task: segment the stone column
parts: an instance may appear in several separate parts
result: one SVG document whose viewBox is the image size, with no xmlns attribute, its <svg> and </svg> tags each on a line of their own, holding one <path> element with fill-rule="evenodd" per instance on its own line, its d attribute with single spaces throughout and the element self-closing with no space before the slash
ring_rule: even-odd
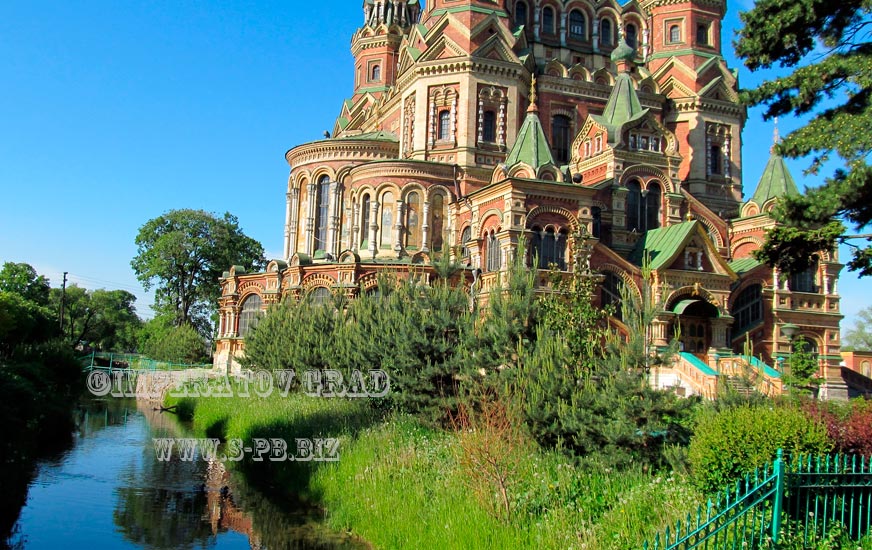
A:
<svg viewBox="0 0 872 550">
<path fill-rule="evenodd" d="M 567 12 L 562 10 L 560 16 L 560 42 L 562 47 L 567 47 L 567 29 L 566 25 L 567 21 Z"/>
<path fill-rule="evenodd" d="M 289 191 L 286 195 L 286 219 L 284 231 L 284 237 L 283 258 L 287 261 L 289 260 L 291 255 L 290 251 L 291 231 L 292 201 L 292 195 Z M 223 322 L 223 316 L 222 318 L 222 324 Z"/>
<path fill-rule="evenodd" d="M 360 239 L 359 240 L 360 228 L 359 222 L 360 210 L 360 204 L 356 201 L 353 205 L 352 214 L 352 219 L 351 240 L 350 247 L 353 251 L 358 252 Z"/>
<path fill-rule="evenodd" d="M 710 160 L 712 141 L 711 136 L 707 135 L 706 138 L 705 145 L 706 173 L 707 177 L 712 175 L 711 164 L 711 158 Z"/>
<path fill-rule="evenodd" d="M 652 321 L 651 330 L 651 344 L 656 347 L 665 347 L 669 345 L 668 330 L 678 316 L 671 312 L 662 312 Z"/>
<path fill-rule="evenodd" d="M 340 217 L 341 198 L 340 187 L 337 181 L 331 181 L 329 189 L 330 199 L 330 203 L 328 211 L 330 215 L 328 230 L 328 240 L 326 249 L 330 254 L 338 255 L 340 242 L 339 239 L 339 232 L 341 228 L 341 215 Z"/>
<path fill-rule="evenodd" d="M 298 241 L 299 211 L 300 202 L 299 197 L 300 189 L 295 187 L 291 189 L 291 210 L 289 224 L 289 231 L 290 237 L 288 246 L 287 261 L 296 253 Z"/>
<path fill-rule="evenodd" d="M 430 205 L 428 200 L 423 201 L 422 227 L 422 242 L 421 251 L 427 253 L 429 252 L 429 217 Z"/>
<path fill-rule="evenodd" d="M 592 48 L 595 53 L 599 53 L 599 24 L 598 20 L 594 17 L 592 24 Z"/>
<path fill-rule="evenodd" d="M 377 234 L 379 218 L 379 203 L 375 201 L 372 201 L 370 207 L 369 245 L 369 250 L 372 254 L 372 258 L 375 259 L 378 249 Z"/>
<path fill-rule="evenodd" d="M 503 97 L 500 102 L 499 119 L 498 138 L 499 144 L 502 149 L 506 149 L 506 139 L 507 119 L 506 115 L 507 105 L 507 98 Z"/>
<path fill-rule="evenodd" d="M 318 206 L 317 188 L 317 184 L 313 182 L 307 186 L 308 194 L 308 209 L 306 223 L 306 248 L 305 252 L 310 255 L 314 254 L 315 247 L 314 245 L 315 213 Z"/>
<path fill-rule="evenodd" d="M 711 319 L 712 337 L 711 348 L 720 349 L 729 348 L 727 340 L 727 334 L 729 327 L 733 324 L 734 318 L 729 316 L 722 317 Z"/>
<path fill-rule="evenodd" d="M 647 62 L 648 57 L 649 43 L 649 29 L 646 28 L 642 30 L 642 47 L 643 49 L 642 54 L 643 58 L 643 62 Z"/>
<path fill-rule="evenodd" d="M 429 137 L 428 141 L 431 149 L 435 147 L 436 138 L 437 134 L 437 127 L 436 129 L 437 122 L 436 117 L 437 113 L 436 108 L 435 101 L 431 96 L 430 101 L 430 116 L 429 133 Z"/>
<path fill-rule="evenodd" d="M 723 162 L 724 166 L 723 170 L 723 174 L 726 178 L 730 178 L 731 173 L 730 166 L 731 162 L 730 147 L 730 136 L 731 135 L 727 134 L 724 139 L 723 148 Z"/>
<path fill-rule="evenodd" d="M 534 40 L 539 41 L 540 39 L 540 14 L 541 10 L 540 3 L 541 0 L 535 0 L 534 15 Z"/>
<path fill-rule="evenodd" d="M 394 239 L 393 248 L 398 257 L 401 255 L 403 247 L 402 237 L 403 237 L 405 213 L 404 210 L 404 203 L 402 200 L 398 200 L 396 204 L 396 221 L 394 227 Z"/>
<path fill-rule="evenodd" d="M 483 98 L 479 98 L 478 107 L 478 113 L 477 136 L 477 144 L 479 145 L 484 141 L 483 130 L 484 108 L 484 102 Z"/>
</svg>

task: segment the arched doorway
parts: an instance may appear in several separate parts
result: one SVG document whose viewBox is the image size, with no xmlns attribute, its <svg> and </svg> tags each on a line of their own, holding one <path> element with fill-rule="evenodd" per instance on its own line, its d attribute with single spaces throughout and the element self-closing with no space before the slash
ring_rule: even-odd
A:
<svg viewBox="0 0 872 550">
<path fill-rule="evenodd" d="M 682 351 L 692 353 L 704 359 L 713 341 L 713 334 L 712 319 L 719 318 L 719 312 L 716 306 L 701 298 L 695 297 L 679 298 L 670 310 L 678 315 L 673 326 L 673 338 L 677 330 Z"/>
</svg>

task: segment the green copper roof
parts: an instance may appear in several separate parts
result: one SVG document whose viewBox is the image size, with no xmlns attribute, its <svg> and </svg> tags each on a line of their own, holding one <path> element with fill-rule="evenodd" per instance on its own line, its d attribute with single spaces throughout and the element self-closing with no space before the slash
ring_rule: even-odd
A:
<svg viewBox="0 0 872 550">
<path fill-rule="evenodd" d="M 733 261 L 728 264 L 729 266 L 736 274 L 741 275 L 748 272 L 762 264 L 759 261 L 752 257 L 748 257 Z"/>
<path fill-rule="evenodd" d="M 773 151 L 771 154 L 751 201 L 755 203 L 761 208 L 765 203 L 774 198 L 779 198 L 789 195 L 798 195 L 799 191 L 783 159 L 777 152 Z"/>
<path fill-rule="evenodd" d="M 520 130 L 516 141 L 505 162 L 506 166 L 510 168 L 520 163 L 524 163 L 530 166 L 538 173 L 540 167 L 556 164 L 552 156 L 549 144 L 536 111 L 529 111 L 525 120 Z"/>
<path fill-rule="evenodd" d="M 668 266 L 682 249 L 684 244 L 688 238 L 696 229 L 698 221 L 684 222 L 667 227 L 648 231 L 637 241 L 636 246 L 630 255 L 629 260 L 637 266 L 642 266 L 646 249 L 650 258 L 652 269 L 658 270 Z"/>
<path fill-rule="evenodd" d="M 611 54 L 611 60 L 614 62 L 624 61 L 631 62 L 636 58 L 636 50 L 628 45 L 622 36 L 618 45 Z"/>
<path fill-rule="evenodd" d="M 400 142 L 399 141 L 398 137 L 394 134 L 390 132 L 381 130 L 377 131 L 353 135 L 349 135 L 337 139 L 352 140 L 361 140 L 384 141 Z"/>
<path fill-rule="evenodd" d="M 648 113 L 648 109 L 643 109 L 636 93 L 629 73 L 623 72 L 617 76 L 615 85 L 602 115 L 594 116 L 594 120 L 608 130 L 608 141 L 612 144 L 618 143 L 623 128 L 626 124 L 640 119 Z"/>
</svg>

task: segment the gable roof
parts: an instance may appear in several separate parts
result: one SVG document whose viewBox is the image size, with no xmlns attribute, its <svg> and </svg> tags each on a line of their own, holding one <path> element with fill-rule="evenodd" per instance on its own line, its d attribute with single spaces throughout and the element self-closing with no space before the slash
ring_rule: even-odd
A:
<svg viewBox="0 0 872 550">
<path fill-rule="evenodd" d="M 699 222 L 695 220 L 672 225 L 668 227 L 660 228 L 648 231 L 638 240 L 628 259 L 637 266 L 643 266 L 645 250 L 649 255 L 652 269 L 658 270 L 669 266 L 674 258 L 681 252 L 685 243 L 694 232 Z"/>
</svg>

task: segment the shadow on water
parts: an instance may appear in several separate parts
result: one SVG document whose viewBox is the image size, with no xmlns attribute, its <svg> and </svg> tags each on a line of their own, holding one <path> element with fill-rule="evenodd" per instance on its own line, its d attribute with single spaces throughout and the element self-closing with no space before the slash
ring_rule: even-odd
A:
<svg viewBox="0 0 872 550">
<path fill-rule="evenodd" d="M 123 399 L 84 399 L 74 412 L 72 430 L 68 424 L 66 443 L 48 458 L 29 465 L 29 476 L 18 478 L 20 491 L 13 504 L 7 493 L 12 486 L 4 483 L 4 508 L 15 508 L 13 516 L 3 518 L 10 526 L 15 523 L 9 543 L 13 547 L 74 547 L 175 549 L 182 548 L 232 548 L 305 549 L 368 548 L 366 544 L 347 535 L 327 530 L 316 507 L 264 492 L 284 493 L 246 480 L 247 476 L 226 470 L 222 464 L 200 459 L 185 461 L 176 456 L 167 461 L 158 461 L 153 445 L 153 437 L 191 437 L 173 415 L 159 413 L 150 406 Z M 29 486 L 30 496 L 22 509 Z M 68 510 L 64 519 L 57 516 Z M 3 478 L 10 472 L 4 467 Z"/>
</svg>

